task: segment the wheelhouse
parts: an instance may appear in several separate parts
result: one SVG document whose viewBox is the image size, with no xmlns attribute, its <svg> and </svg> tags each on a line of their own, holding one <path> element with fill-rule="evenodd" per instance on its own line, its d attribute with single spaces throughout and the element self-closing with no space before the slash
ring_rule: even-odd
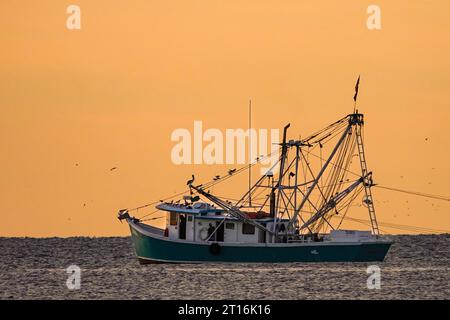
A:
<svg viewBox="0 0 450 320">
<path fill-rule="evenodd" d="M 172 240 L 183 240 L 193 242 L 216 242 L 239 243 L 264 243 L 272 241 L 272 236 L 266 231 L 258 228 L 253 224 L 242 221 L 207 203 L 201 202 L 193 204 L 184 204 L 162 203 L 156 207 L 163 211 L 167 211 L 165 236 Z M 285 236 L 287 241 L 287 230 L 289 219 L 283 219 L 277 222 L 278 235 L 282 237 Z M 270 230 L 273 228 L 273 218 L 265 217 L 253 220 Z"/>
</svg>

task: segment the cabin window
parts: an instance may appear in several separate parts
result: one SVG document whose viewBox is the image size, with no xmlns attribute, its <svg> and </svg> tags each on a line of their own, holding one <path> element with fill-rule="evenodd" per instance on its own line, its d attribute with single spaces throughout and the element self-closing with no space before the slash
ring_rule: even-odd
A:
<svg viewBox="0 0 450 320">
<path fill-rule="evenodd" d="M 191 222 L 193 219 L 193 218 L 190 214 L 187 218 L 187 221 Z"/>
<path fill-rule="evenodd" d="M 233 223 L 225 223 L 225 228 L 227 229 L 234 230 L 235 228 L 235 224 Z"/>
<path fill-rule="evenodd" d="M 243 223 L 242 228 L 242 234 L 249 234 L 247 235 L 255 234 L 255 226 L 247 223 Z"/>
<path fill-rule="evenodd" d="M 173 212 L 170 212 L 170 225 L 177 225 L 177 213 Z"/>
</svg>

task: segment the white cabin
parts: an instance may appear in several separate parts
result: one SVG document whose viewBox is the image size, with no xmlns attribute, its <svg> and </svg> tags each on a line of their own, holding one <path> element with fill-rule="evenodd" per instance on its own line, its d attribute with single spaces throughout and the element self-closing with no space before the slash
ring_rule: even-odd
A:
<svg viewBox="0 0 450 320">
<path fill-rule="evenodd" d="M 184 240 L 194 242 L 200 242 L 255 243 L 260 243 L 271 242 L 272 238 L 268 232 L 256 227 L 251 224 L 243 222 L 208 203 L 196 203 L 192 205 L 184 205 L 168 203 L 162 203 L 156 207 L 167 212 L 167 221 L 165 235 L 172 240 Z M 267 217 L 253 220 L 264 226 L 270 231 L 273 227 L 273 218 Z M 278 235 L 283 236 L 286 232 L 289 220 L 288 219 L 278 220 L 279 230 Z"/>
</svg>

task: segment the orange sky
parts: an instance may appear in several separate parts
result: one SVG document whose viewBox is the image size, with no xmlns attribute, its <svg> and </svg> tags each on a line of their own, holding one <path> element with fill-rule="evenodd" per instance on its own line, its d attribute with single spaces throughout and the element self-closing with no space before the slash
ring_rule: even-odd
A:
<svg viewBox="0 0 450 320">
<path fill-rule="evenodd" d="M 291 135 L 307 134 L 336 120 L 351 111 L 355 78 L 361 73 L 359 104 L 366 117 L 367 160 L 377 182 L 384 185 L 436 194 L 450 195 L 450 144 L 449 140 L 450 98 L 450 1 L 267 1 L 263 0 L 225 1 L 212 0 L 146 1 L 22 1 L 0 2 L 0 133 L 1 156 L 0 203 L 1 213 L 0 236 L 21 236 L 128 235 L 128 228 L 116 220 L 116 210 L 150 202 L 183 190 L 191 172 L 208 180 L 217 172 L 223 172 L 228 166 L 175 166 L 170 159 L 170 133 L 177 128 L 192 128 L 194 120 L 202 120 L 206 128 L 238 128 L 247 126 L 247 101 L 251 96 L 253 103 L 253 123 L 256 128 L 280 128 L 291 121 Z M 379 221 L 450 230 L 449 204 L 375 189 Z M 382 30 L 372 32 L 366 28 L 366 9 L 369 4 L 378 4 L 382 11 Z M 81 6 L 82 30 L 66 30 L 66 7 L 73 3 Z"/>
</svg>

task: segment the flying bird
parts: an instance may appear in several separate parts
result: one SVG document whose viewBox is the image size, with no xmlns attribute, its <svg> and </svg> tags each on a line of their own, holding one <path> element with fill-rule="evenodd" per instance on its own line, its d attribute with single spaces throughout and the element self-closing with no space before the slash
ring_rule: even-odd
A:
<svg viewBox="0 0 450 320">
<path fill-rule="evenodd" d="M 117 167 L 114 167 L 110 168 L 110 171 L 113 171 L 117 169 Z"/>
</svg>

